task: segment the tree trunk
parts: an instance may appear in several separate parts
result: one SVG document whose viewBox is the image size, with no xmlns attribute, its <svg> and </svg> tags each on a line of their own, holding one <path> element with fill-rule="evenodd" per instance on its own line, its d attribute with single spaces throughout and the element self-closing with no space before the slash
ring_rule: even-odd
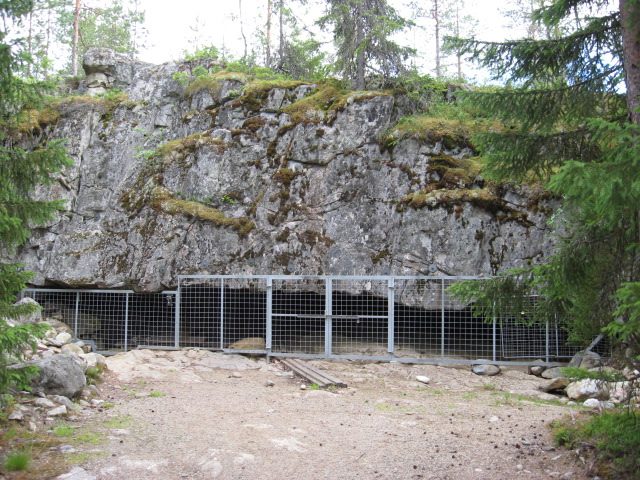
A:
<svg viewBox="0 0 640 480">
<path fill-rule="evenodd" d="M 640 124 L 640 2 L 637 0 L 620 0 L 620 8 L 622 29 L 623 57 L 627 95 L 627 104 L 631 121 L 636 124 Z"/>
<path fill-rule="evenodd" d="M 81 4 L 81 0 L 75 0 L 75 5 L 73 27 L 72 57 L 72 76 L 78 76 L 78 58 L 79 36 L 79 23 Z"/>
<path fill-rule="evenodd" d="M 432 14 L 435 21 L 435 40 L 436 52 L 435 56 L 436 66 L 436 77 L 439 78 L 441 77 L 441 67 L 440 60 L 441 62 L 440 45 L 440 20 L 438 6 L 439 8 L 438 1 L 440 0 L 433 0 L 433 10 Z"/>
<path fill-rule="evenodd" d="M 279 41 L 278 58 L 279 56 L 278 63 L 278 70 L 282 69 L 284 62 L 284 46 L 285 42 L 284 37 L 284 0 L 279 0 Z"/>
<path fill-rule="evenodd" d="M 271 20 L 272 4 L 272 0 L 267 0 L 267 12 L 266 35 L 266 51 L 265 66 L 270 68 L 271 64 Z"/>
<path fill-rule="evenodd" d="M 358 90 L 365 90 L 365 68 L 366 64 L 365 59 L 365 50 L 364 45 L 365 37 L 363 15 L 367 13 L 361 9 L 361 4 L 357 3 L 354 17 L 355 21 L 356 34 L 355 36 L 356 70 L 356 75 L 354 88 Z"/>
<path fill-rule="evenodd" d="M 244 47 L 243 60 L 247 61 L 247 40 L 244 31 L 243 27 L 242 12 L 242 0 L 238 0 L 239 10 L 239 18 L 240 30 L 243 41 Z"/>
<path fill-rule="evenodd" d="M 459 21 L 460 13 L 460 5 L 457 0 L 455 8 L 456 8 L 455 13 L 455 35 L 458 39 L 460 36 L 460 25 Z M 456 54 L 457 64 L 457 75 L 458 81 L 462 81 L 461 55 L 459 50 Z"/>
<path fill-rule="evenodd" d="M 32 29 L 33 25 L 33 10 L 30 10 L 28 16 L 28 29 L 27 46 L 27 50 L 30 57 L 34 56 L 33 55 L 33 38 L 32 40 L 33 33 Z M 31 72 L 32 60 L 27 63 L 27 76 L 29 77 L 31 76 Z"/>
</svg>

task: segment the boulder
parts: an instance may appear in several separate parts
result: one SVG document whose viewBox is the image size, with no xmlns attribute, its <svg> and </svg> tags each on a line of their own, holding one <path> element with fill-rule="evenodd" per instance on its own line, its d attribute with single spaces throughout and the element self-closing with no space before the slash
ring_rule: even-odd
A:
<svg viewBox="0 0 640 480">
<path fill-rule="evenodd" d="M 541 377 L 547 379 L 551 379 L 563 377 L 564 375 L 562 371 L 561 367 L 553 367 L 545 370 L 541 373 Z"/>
<path fill-rule="evenodd" d="M 22 315 L 12 319 L 15 324 L 25 324 L 36 323 L 41 321 L 41 309 L 39 304 L 33 299 L 29 297 L 25 297 L 20 300 L 13 305 L 17 307 L 25 305 L 30 305 L 38 309 L 32 313 Z"/>
<path fill-rule="evenodd" d="M 532 365 L 528 367 L 528 373 L 531 375 L 540 376 L 547 368 L 546 366 L 538 365 Z M 544 361 L 540 359 L 539 359 L 534 362 L 535 363 L 541 363 Z"/>
<path fill-rule="evenodd" d="M 94 368 L 99 366 L 105 368 L 107 367 L 107 363 L 104 356 L 93 352 L 89 353 L 85 353 L 78 355 L 86 364 L 88 368 Z"/>
<path fill-rule="evenodd" d="M 570 384 L 570 380 L 564 377 L 557 377 L 550 380 L 545 384 L 539 387 L 540 390 L 547 393 L 559 391 L 564 391 L 566 387 Z"/>
<path fill-rule="evenodd" d="M 595 352 L 587 350 L 583 350 L 576 353 L 571 360 L 568 365 L 570 367 L 577 367 L 587 369 L 598 367 L 602 365 L 602 361 L 600 355 Z"/>
<path fill-rule="evenodd" d="M 601 400 L 607 400 L 609 397 L 609 391 L 607 383 L 605 382 L 592 379 L 584 379 L 569 384 L 565 390 L 568 397 L 573 400 L 582 401 L 591 398 Z"/>
<path fill-rule="evenodd" d="M 498 375 L 501 371 L 500 367 L 495 365 L 487 364 L 472 365 L 472 372 L 477 375 L 486 376 L 493 376 Z"/>
<path fill-rule="evenodd" d="M 39 369 L 39 374 L 34 383 L 34 390 L 48 394 L 61 395 L 72 398 L 79 394 L 86 383 L 86 379 L 84 374 L 84 370 L 79 359 L 69 354 L 59 354 L 45 358 L 34 363 Z"/>
<path fill-rule="evenodd" d="M 122 88 L 127 86 L 132 82 L 136 67 L 139 62 L 134 61 L 125 55 L 117 53 L 111 49 L 105 48 L 91 48 L 84 54 L 82 66 L 86 74 L 84 81 L 85 86 L 89 89 L 99 89 L 103 91 L 107 89 L 115 87 Z"/>
</svg>

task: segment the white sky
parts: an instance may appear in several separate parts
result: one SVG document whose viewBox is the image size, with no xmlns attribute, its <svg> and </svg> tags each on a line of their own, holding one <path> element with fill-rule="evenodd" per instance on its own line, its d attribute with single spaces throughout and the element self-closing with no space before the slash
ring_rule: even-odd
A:
<svg viewBox="0 0 640 480">
<path fill-rule="evenodd" d="M 200 46 L 213 45 L 220 48 L 224 45 L 236 58 L 241 56 L 243 50 L 238 17 L 238 0 L 140 0 L 140 8 L 145 11 L 146 19 L 145 23 L 148 31 L 147 45 L 140 53 L 141 60 L 153 63 L 160 63 L 181 58 L 185 51 L 193 51 L 194 40 L 198 37 Z M 476 37 L 485 40 L 501 40 L 513 33 L 504 27 L 506 22 L 498 10 L 509 4 L 502 1 L 484 0 L 467 0 L 467 14 L 477 19 Z M 244 30 L 249 43 L 258 44 L 257 29 L 264 30 L 267 0 L 242 0 Z M 426 29 L 416 31 L 405 36 L 400 42 L 417 49 L 418 53 L 417 64 L 425 73 L 433 69 L 434 45 L 431 39 L 433 32 Z M 330 37 L 321 34 L 313 23 L 323 12 L 320 0 L 310 0 L 308 8 L 297 6 L 294 12 L 300 20 L 316 33 L 316 37 L 329 43 Z M 391 0 L 391 4 L 407 16 L 406 0 Z M 277 19 L 273 17 L 273 47 L 277 41 Z M 199 34 L 195 33 L 192 28 L 199 25 Z M 425 8 L 429 6 L 431 2 L 424 0 Z M 423 18 L 419 23 L 427 23 Z"/>
</svg>

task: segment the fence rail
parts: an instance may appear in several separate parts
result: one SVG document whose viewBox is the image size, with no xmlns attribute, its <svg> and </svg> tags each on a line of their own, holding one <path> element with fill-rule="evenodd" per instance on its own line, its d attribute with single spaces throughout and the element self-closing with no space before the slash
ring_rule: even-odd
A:
<svg viewBox="0 0 640 480">
<path fill-rule="evenodd" d="M 461 280 L 477 280 L 473 277 L 240 275 L 235 276 L 179 275 L 177 290 L 150 294 L 137 293 L 131 290 L 76 290 L 31 288 L 24 291 L 23 295 L 32 297 L 42 305 L 46 317 L 62 321 L 71 326 L 76 337 L 94 341 L 101 352 L 125 351 L 134 348 L 170 348 L 195 347 L 232 352 L 260 353 L 275 357 L 334 358 L 363 359 L 428 363 L 472 363 L 480 359 L 503 364 L 526 364 L 538 360 L 548 363 L 562 361 L 572 356 L 577 349 L 568 345 L 565 333 L 554 321 L 528 326 L 521 322 L 535 310 L 535 298 L 527 303 L 526 310 L 490 319 L 474 316 L 471 306 L 462 304 L 448 294 L 448 287 Z"/>
</svg>

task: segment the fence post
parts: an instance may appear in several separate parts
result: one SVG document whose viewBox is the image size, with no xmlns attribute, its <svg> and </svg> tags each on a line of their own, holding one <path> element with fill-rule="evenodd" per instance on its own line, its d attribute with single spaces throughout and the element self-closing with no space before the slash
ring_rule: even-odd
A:
<svg viewBox="0 0 640 480">
<path fill-rule="evenodd" d="M 497 327 L 496 318 L 495 301 L 493 305 L 492 332 L 492 361 L 496 361 L 497 354 L 496 349 L 497 351 Z"/>
<path fill-rule="evenodd" d="M 549 362 L 550 353 L 549 336 L 549 318 L 546 318 L 545 327 L 545 362 Z"/>
<path fill-rule="evenodd" d="M 175 307 L 174 316 L 174 348 L 179 348 L 180 342 L 180 320 L 181 298 L 181 282 L 178 276 L 178 286 L 176 290 L 175 298 L 175 302 L 174 309 Z"/>
<path fill-rule="evenodd" d="M 124 351 L 127 352 L 128 350 L 128 335 L 129 317 L 128 312 L 129 314 L 129 295 L 128 291 L 125 295 L 125 311 L 124 334 Z"/>
<path fill-rule="evenodd" d="M 74 337 L 78 338 L 78 326 L 79 308 L 80 296 L 80 292 L 76 292 L 75 312 L 74 315 Z"/>
<path fill-rule="evenodd" d="M 272 282 L 272 278 L 268 276 L 267 280 L 266 293 L 266 333 L 265 346 L 267 353 L 267 358 L 271 352 L 272 344 Z"/>
<path fill-rule="evenodd" d="M 441 282 L 441 356 L 444 357 L 445 355 L 445 279 L 442 279 Z"/>
<path fill-rule="evenodd" d="M 325 281 L 325 356 L 332 356 L 332 279 L 328 277 Z"/>
<path fill-rule="evenodd" d="M 222 350 L 224 347 L 224 278 L 221 278 L 220 281 L 220 349 Z"/>
<path fill-rule="evenodd" d="M 394 340 L 395 334 L 395 279 L 392 277 L 388 279 L 388 341 L 387 350 L 390 355 L 393 355 L 395 350 Z"/>
</svg>

